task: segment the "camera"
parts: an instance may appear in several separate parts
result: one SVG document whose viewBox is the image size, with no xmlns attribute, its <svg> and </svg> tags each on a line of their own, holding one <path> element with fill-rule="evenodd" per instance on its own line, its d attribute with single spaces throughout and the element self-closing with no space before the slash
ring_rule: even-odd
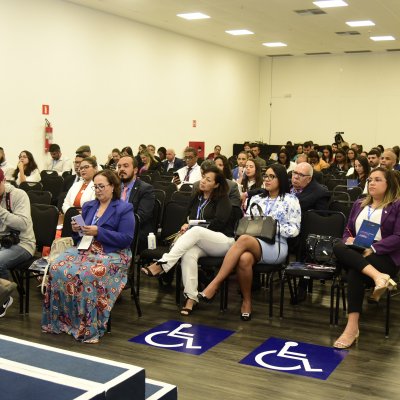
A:
<svg viewBox="0 0 400 400">
<path fill-rule="evenodd" d="M 4 236 L 0 239 L 0 246 L 6 248 L 6 249 L 10 248 L 14 245 L 18 244 L 20 242 L 19 233 L 18 231 L 10 231 L 10 232 L 8 235 Z"/>
<path fill-rule="evenodd" d="M 334 139 L 336 144 L 340 145 L 340 144 L 345 141 L 344 140 L 342 135 L 344 135 L 344 132 L 336 132 Z"/>
</svg>

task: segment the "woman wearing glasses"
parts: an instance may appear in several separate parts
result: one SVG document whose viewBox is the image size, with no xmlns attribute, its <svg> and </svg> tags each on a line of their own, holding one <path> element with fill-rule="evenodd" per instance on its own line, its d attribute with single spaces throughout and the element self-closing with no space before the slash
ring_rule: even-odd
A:
<svg viewBox="0 0 400 400">
<path fill-rule="evenodd" d="M 288 177 L 285 167 L 279 164 L 273 164 L 268 168 L 264 177 L 264 185 L 267 193 L 251 197 L 247 212 L 248 216 L 253 203 L 261 207 L 263 215 L 272 217 L 278 221 L 278 233 L 274 244 L 269 244 L 261 240 L 248 235 L 242 235 L 229 250 L 226 254 L 224 261 L 217 275 L 204 291 L 199 294 L 199 299 L 208 302 L 213 298 L 223 281 L 236 269 L 237 276 L 242 294 L 241 319 L 248 322 L 251 318 L 252 307 L 251 302 L 251 291 L 253 272 L 253 265 L 260 263 L 277 264 L 284 261 L 288 252 L 287 238 L 295 237 L 299 234 L 301 217 L 301 211 L 299 202 L 296 196 L 289 193 Z M 259 215 L 257 207 L 253 207 L 253 215 Z"/>
<path fill-rule="evenodd" d="M 386 290 L 395 289 L 396 283 L 391 279 L 399 273 L 400 263 L 400 190 L 397 172 L 378 167 L 372 171 L 367 181 L 368 189 L 368 194 L 366 198 L 357 200 L 352 208 L 343 237 L 343 243 L 336 244 L 334 251 L 339 263 L 347 270 L 348 289 L 347 293 L 348 301 L 348 321 L 344 331 L 334 344 L 336 348 L 349 348 L 359 337 L 359 320 L 364 297 L 364 290 L 366 286 L 374 286 L 372 297 L 375 301 L 379 300 Z M 374 242 L 364 249 L 354 249 L 350 247 L 353 243 L 360 230 L 364 230 L 365 222 L 378 229 L 376 235 L 371 229 L 370 234 L 374 236 Z"/>
<path fill-rule="evenodd" d="M 87 343 L 97 343 L 106 330 L 111 309 L 127 281 L 127 271 L 131 261 L 131 253 L 130 246 L 132 242 L 135 222 L 132 204 L 119 199 L 120 195 L 120 182 L 114 171 L 104 170 L 97 173 L 94 178 L 94 188 L 97 199 L 84 203 L 82 211 L 83 223 L 72 222 L 72 229 L 75 233 L 73 239 L 80 243 L 78 247 L 72 247 L 58 257 L 49 268 L 49 277 L 43 306 L 42 321 L 42 331 L 49 333 L 59 333 L 64 332 L 70 334 L 77 340 Z"/>
<path fill-rule="evenodd" d="M 24 150 L 19 155 L 19 161 L 15 170 L 12 176 L 18 186 L 21 182 L 40 182 L 41 180 L 40 172 L 37 165 L 31 152 Z"/>
<path fill-rule="evenodd" d="M 95 199 L 95 196 L 93 184 L 93 178 L 97 171 L 97 164 L 96 160 L 92 157 L 87 157 L 81 161 L 79 169 L 81 180 L 73 184 L 67 193 L 62 208 L 64 215 L 69 208 L 74 207 L 81 208 L 85 202 Z"/>
</svg>

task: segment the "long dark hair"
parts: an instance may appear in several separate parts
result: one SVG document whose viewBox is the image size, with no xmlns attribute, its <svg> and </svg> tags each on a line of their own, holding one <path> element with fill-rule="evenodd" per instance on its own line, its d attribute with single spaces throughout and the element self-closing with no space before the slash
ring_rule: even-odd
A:
<svg viewBox="0 0 400 400">
<path fill-rule="evenodd" d="M 287 170 L 288 167 L 289 169 L 290 163 L 290 156 L 288 151 L 284 148 L 280 150 L 279 149 L 278 158 L 278 163 L 285 166 Z M 284 163 L 282 163 L 279 156 L 281 155 L 279 154 L 285 154 L 286 156 L 286 162 Z"/>
<path fill-rule="evenodd" d="M 30 152 L 26 150 L 21 151 L 21 152 L 19 156 L 21 156 L 22 153 L 25 153 L 28 159 L 28 164 L 24 166 L 24 173 L 26 176 L 30 176 L 33 171 L 38 168 L 38 167 L 31 152 Z M 13 178 L 16 179 L 17 179 L 19 172 L 19 168 L 17 167 L 14 172 L 13 174 Z"/>
<path fill-rule="evenodd" d="M 252 188 L 261 188 L 263 183 L 262 173 L 262 169 L 261 166 L 256 160 L 252 159 L 249 159 L 245 162 L 253 162 L 255 166 L 255 174 L 254 179 L 255 177 L 255 182 Z M 243 188 L 243 192 L 247 192 L 249 184 L 249 179 L 245 173 L 244 172 L 243 177 L 243 178 L 241 183 Z"/>
<path fill-rule="evenodd" d="M 329 154 L 329 158 L 327 160 L 324 155 L 322 157 L 324 161 L 330 164 L 332 164 L 332 163 L 334 160 L 332 147 L 329 145 L 328 145 L 324 147 L 322 152 L 322 154 L 324 150 L 328 150 Z"/>
<path fill-rule="evenodd" d="M 100 175 L 104 176 L 107 180 L 109 184 L 113 185 L 114 189 L 113 188 L 113 193 L 112 200 L 116 200 L 120 199 L 120 196 L 121 186 L 119 177 L 117 176 L 115 172 L 109 169 L 105 169 L 98 172 L 94 175 L 93 180 L 94 182 L 95 177 Z"/>
<path fill-rule="evenodd" d="M 218 159 L 220 159 L 223 163 L 223 174 L 224 174 L 226 179 L 232 179 L 232 172 L 227 158 L 224 155 L 220 155 L 214 158 L 214 162 Z"/>
<path fill-rule="evenodd" d="M 365 183 L 365 181 L 368 177 L 370 173 L 371 169 L 370 165 L 367 158 L 363 156 L 358 156 L 354 159 L 356 160 L 360 163 L 363 168 L 364 172 L 363 182 Z M 360 177 L 355 168 L 354 171 L 354 177 L 358 179 L 360 179 Z"/>
<path fill-rule="evenodd" d="M 282 198 L 286 195 L 285 194 L 290 192 L 290 188 L 289 184 L 288 175 L 285 166 L 281 164 L 277 163 L 276 163 L 269 166 L 268 165 L 267 171 L 269 168 L 273 170 L 278 180 L 279 184 L 279 191 L 278 195 Z"/>
<path fill-rule="evenodd" d="M 211 166 L 206 167 L 203 172 L 203 175 L 211 172 L 215 174 L 215 183 L 220 184 L 211 192 L 210 199 L 215 200 L 227 195 L 229 190 L 229 187 L 225 177 L 223 173 L 219 168 L 214 165 L 209 165 Z M 198 196 L 203 194 L 201 190 L 200 189 L 200 185 L 199 185 L 196 193 Z"/>
</svg>

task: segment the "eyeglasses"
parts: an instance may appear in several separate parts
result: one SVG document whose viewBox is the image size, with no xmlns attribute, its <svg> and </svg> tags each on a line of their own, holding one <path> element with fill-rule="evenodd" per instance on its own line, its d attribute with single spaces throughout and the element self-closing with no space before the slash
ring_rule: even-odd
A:
<svg viewBox="0 0 400 400">
<path fill-rule="evenodd" d="M 264 180 L 271 181 L 276 178 L 278 178 L 275 175 L 271 174 L 264 174 L 263 177 Z"/>
<path fill-rule="evenodd" d="M 106 186 L 112 186 L 109 184 L 104 185 L 100 184 L 101 185 L 93 185 L 92 189 L 95 191 L 98 190 L 98 191 L 102 191 L 104 190 Z"/>
<path fill-rule="evenodd" d="M 297 176 L 295 177 L 303 178 L 308 176 L 312 176 L 308 174 L 304 174 L 294 171 L 292 171 L 292 176 Z"/>
<path fill-rule="evenodd" d="M 89 165 L 84 165 L 85 166 L 81 166 L 79 169 L 80 171 L 88 169 L 93 166 Z"/>
</svg>

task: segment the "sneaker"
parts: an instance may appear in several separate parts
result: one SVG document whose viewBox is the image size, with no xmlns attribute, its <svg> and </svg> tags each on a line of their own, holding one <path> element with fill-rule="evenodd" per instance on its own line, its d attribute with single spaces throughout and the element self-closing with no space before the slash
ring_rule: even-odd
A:
<svg viewBox="0 0 400 400">
<path fill-rule="evenodd" d="M 0 318 L 5 316 L 7 310 L 13 303 L 13 298 L 11 296 L 1 305 L 0 310 Z"/>
</svg>

